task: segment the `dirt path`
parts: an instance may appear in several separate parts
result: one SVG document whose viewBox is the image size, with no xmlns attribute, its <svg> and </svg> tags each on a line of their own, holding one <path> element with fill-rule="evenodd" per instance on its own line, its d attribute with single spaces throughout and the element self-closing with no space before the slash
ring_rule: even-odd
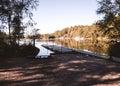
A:
<svg viewBox="0 0 120 86">
<path fill-rule="evenodd" d="M 4 62 L 1 61 L 0 66 L 0 86 L 120 86 L 120 63 L 116 63 L 101 59 L 93 58 L 95 57 L 86 56 L 78 54 L 60 54 L 58 55 L 53 55 L 52 58 L 46 59 L 30 59 L 24 58 L 10 59 Z"/>
</svg>

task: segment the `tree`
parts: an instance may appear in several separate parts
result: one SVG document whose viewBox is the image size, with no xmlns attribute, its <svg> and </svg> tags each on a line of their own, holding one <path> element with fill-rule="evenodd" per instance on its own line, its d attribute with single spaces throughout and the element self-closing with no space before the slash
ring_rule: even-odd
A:
<svg viewBox="0 0 120 86">
<path fill-rule="evenodd" d="M 97 10 L 97 14 L 100 14 L 98 15 L 102 14 L 103 15 L 103 19 L 99 20 L 97 23 L 97 24 L 101 29 L 105 35 L 108 35 L 108 37 L 113 38 L 114 36 L 114 39 L 119 39 L 120 37 L 120 0 L 100 0 L 99 2 L 98 0 L 99 8 Z"/>
<path fill-rule="evenodd" d="M 15 43 L 17 38 L 19 41 L 19 38 L 23 32 L 24 30 L 25 25 L 24 27 L 23 22 L 22 20 L 28 18 L 29 20 L 27 21 L 32 20 L 32 15 L 33 17 L 32 10 L 36 8 L 37 5 L 39 0 L 1 0 L 0 3 L 0 19 L 2 22 L 3 23 L 9 24 L 8 25 L 9 33 L 9 37 L 10 41 L 12 41 L 11 39 L 11 35 L 13 35 L 14 39 L 14 41 Z M 26 27 L 31 25 L 32 27 L 32 23 L 28 23 L 27 25 L 26 23 Z"/>
<path fill-rule="evenodd" d="M 13 1 L 10 2 L 10 0 L 1 0 L 0 3 L 0 20 L 2 21 L 2 25 L 4 23 L 8 23 L 9 33 L 9 38 L 11 41 L 11 38 L 10 35 L 11 37 L 10 32 L 10 25 L 12 24 L 10 24 L 12 12 L 11 8 L 11 4 L 9 4 Z"/>
<path fill-rule="evenodd" d="M 39 29 L 35 28 L 32 30 L 32 36 L 33 42 L 33 46 L 35 46 L 35 41 L 38 37 L 37 38 Z"/>
</svg>

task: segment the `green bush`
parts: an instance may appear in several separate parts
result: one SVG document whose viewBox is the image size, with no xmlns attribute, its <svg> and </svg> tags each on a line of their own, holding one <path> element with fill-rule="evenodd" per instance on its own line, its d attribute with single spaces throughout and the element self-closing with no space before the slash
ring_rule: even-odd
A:
<svg viewBox="0 0 120 86">
<path fill-rule="evenodd" d="M 0 57 L 2 57 L 6 54 L 5 52 L 5 50 L 6 52 L 5 47 L 8 45 L 3 42 L 0 42 Z"/>
<path fill-rule="evenodd" d="M 11 57 L 9 58 L 14 57 L 19 57 L 32 56 L 36 56 L 39 51 L 39 49 L 31 45 L 23 45 L 19 46 L 18 44 L 13 44 L 9 45 L 5 43 L 1 43 L 0 48 L 0 58 Z"/>
<path fill-rule="evenodd" d="M 12 44 L 10 45 L 6 43 L 2 42 L 4 43 L 1 43 L 0 50 L 0 57 L 13 57 L 17 56 L 17 54 L 19 51 L 19 45 L 15 44 L 17 45 Z"/>
<path fill-rule="evenodd" d="M 109 49 L 109 55 L 111 56 L 120 57 L 120 42 L 117 43 L 113 44 L 112 44 Z"/>
<path fill-rule="evenodd" d="M 21 56 L 36 56 L 39 51 L 39 49 L 35 47 L 30 44 L 28 45 L 24 45 L 20 46 L 20 50 L 22 50 L 20 52 Z"/>
</svg>

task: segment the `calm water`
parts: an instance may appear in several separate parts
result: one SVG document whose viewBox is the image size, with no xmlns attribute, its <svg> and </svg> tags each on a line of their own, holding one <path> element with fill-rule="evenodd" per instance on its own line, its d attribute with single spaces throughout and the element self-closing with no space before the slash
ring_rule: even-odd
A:
<svg viewBox="0 0 120 86">
<path fill-rule="evenodd" d="M 66 39 L 68 40 L 50 40 L 52 41 L 48 40 L 42 40 L 36 41 L 42 44 L 55 45 L 57 45 L 69 48 L 74 49 L 81 50 L 85 50 L 100 54 L 108 54 L 108 52 L 109 44 L 105 42 L 101 41 L 97 41 L 83 40 L 79 41 L 73 40 L 68 39 L 70 40 Z"/>
</svg>

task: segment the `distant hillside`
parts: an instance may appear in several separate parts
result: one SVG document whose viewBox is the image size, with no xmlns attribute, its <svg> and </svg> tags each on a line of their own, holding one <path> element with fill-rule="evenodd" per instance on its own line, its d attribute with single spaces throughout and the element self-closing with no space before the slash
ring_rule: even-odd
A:
<svg viewBox="0 0 120 86">
<path fill-rule="evenodd" d="M 90 39 L 92 39 L 90 38 L 95 39 L 101 37 L 102 37 L 102 33 L 99 28 L 95 25 L 85 26 L 81 25 L 77 25 L 79 26 L 76 26 L 65 28 L 60 31 L 59 30 L 51 34 L 45 34 L 40 36 L 43 38 L 48 38 L 52 36 L 53 37 L 58 38 L 62 38 L 60 37 L 65 38 L 71 38 L 80 37 Z"/>
</svg>

